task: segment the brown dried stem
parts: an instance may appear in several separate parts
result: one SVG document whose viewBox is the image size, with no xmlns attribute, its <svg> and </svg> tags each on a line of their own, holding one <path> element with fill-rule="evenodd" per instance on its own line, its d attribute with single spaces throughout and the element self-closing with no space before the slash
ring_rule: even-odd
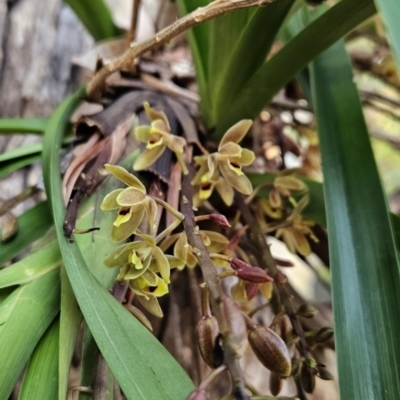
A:
<svg viewBox="0 0 400 400">
<path fill-rule="evenodd" d="M 266 241 L 265 235 L 262 231 L 257 221 L 252 214 L 242 195 L 236 192 L 235 200 L 246 224 L 250 227 L 248 231 L 249 240 L 257 248 L 261 250 L 260 252 L 255 254 L 259 262 L 260 266 L 268 269 L 272 277 L 280 276 L 281 272 L 278 269 L 275 261 L 271 254 L 269 246 Z M 294 332 L 299 338 L 300 353 L 308 359 L 313 357 L 310 354 L 308 346 L 304 336 L 304 332 L 300 324 L 296 314 L 295 309 L 292 303 L 290 294 L 285 283 L 280 283 L 279 279 L 275 279 L 274 285 L 279 295 L 282 304 L 291 322 Z"/>
<path fill-rule="evenodd" d="M 107 77 L 114 72 L 124 69 L 130 69 L 135 65 L 135 61 L 137 57 L 166 43 L 179 34 L 193 27 L 236 9 L 258 6 L 264 6 L 273 0 L 215 0 L 204 7 L 200 7 L 191 13 L 179 19 L 174 23 L 159 32 L 151 38 L 143 42 L 134 44 L 121 56 L 103 66 L 94 76 L 87 86 L 87 95 L 92 98 L 100 98 L 102 92 L 104 88 Z"/>
<path fill-rule="evenodd" d="M 138 17 L 139 11 L 140 0 L 132 0 L 133 2 L 132 8 L 131 25 L 130 29 L 128 33 L 128 38 L 129 42 L 133 42 L 135 39 L 137 28 Z"/>
<path fill-rule="evenodd" d="M 224 351 L 224 362 L 230 373 L 235 394 L 241 399 L 248 399 L 245 389 L 244 377 L 240 367 L 235 348 L 231 345 L 229 328 L 227 330 L 225 319 L 222 312 L 221 305 L 223 294 L 215 267 L 203 242 L 200 235 L 196 234 L 196 225 L 192 202 L 193 194 L 193 189 L 191 182 L 193 175 L 193 170 L 188 175 L 183 176 L 182 187 L 181 211 L 185 216 L 183 223 L 184 229 L 186 233 L 189 244 L 193 247 L 195 255 L 200 266 L 204 280 L 208 288 L 210 296 L 211 309 L 219 324 L 221 330 L 222 340 L 222 344 Z"/>
</svg>

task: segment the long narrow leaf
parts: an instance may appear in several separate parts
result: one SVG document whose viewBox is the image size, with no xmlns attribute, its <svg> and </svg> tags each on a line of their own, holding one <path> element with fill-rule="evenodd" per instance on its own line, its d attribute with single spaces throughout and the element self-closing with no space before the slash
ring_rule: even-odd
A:
<svg viewBox="0 0 400 400">
<path fill-rule="evenodd" d="M 318 58 L 311 67 L 311 82 L 322 155 L 332 277 L 332 285 L 335 327 L 335 340 L 337 353 L 340 393 L 342 399 L 362 400 L 369 399 L 396 400 L 400 392 L 400 342 L 398 333 L 400 329 L 400 298 L 398 289 L 400 285 L 399 263 L 396 254 L 396 248 L 386 202 L 373 155 L 356 87 L 353 81 L 351 65 L 343 43 L 339 42 Z"/>
<path fill-rule="evenodd" d="M 64 0 L 73 10 L 86 28 L 96 41 L 102 40 L 116 36 L 118 34 L 118 30 L 114 24 L 112 18 L 110 11 L 103 0 L 87 0 L 83 1 L 79 0 Z"/>
<path fill-rule="evenodd" d="M 5 243 L 0 241 L 0 267 L 6 262 L 8 261 L 41 237 L 48 231 L 52 224 L 52 218 L 49 206 L 46 200 L 45 202 L 40 203 L 17 218 L 18 222 L 18 234 L 9 241 Z"/>
<path fill-rule="evenodd" d="M 314 58 L 362 22 L 374 14 L 376 10 L 372 0 L 343 0 L 310 24 L 281 50 L 261 67 L 246 83 L 234 99 L 226 104 L 225 110 L 220 112 L 215 137 L 221 137 L 227 129 L 239 120 L 245 118 L 254 118 L 272 98 L 286 83 L 307 66 Z"/>
<path fill-rule="evenodd" d="M 41 339 L 31 357 L 22 384 L 18 400 L 56 400 L 58 392 L 58 355 L 57 351 L 59 344 L 59 336 L 60 326 L 58 318 L 51 325 Z"/>
<path fill-rule="evenodd" d="M 378 10 L 381 12 L 386 28 L 387 35 L 397 63 L 398 69 L 399 74 L 400 72 L 400 27 L 399 23 L 400 19 L 400 8 L 398 0 L 375 0 Z"/>
<path fill-rule="evenodd" d="M 61 267 L 61 300 L 59 344 L 55 351 L 58 355 L 57 359 L 58 363 L 57 367 L 58 393 L 58 400 L 65 400 L 68 388 L 70 366 L 74 350 L 76 339 L 82 319 L 82 314 L 79 308 L 74 294 L 64 267 Z"/>
<path fill-rule="evenodd" d="M 17 133 L 32 133 L 43 134 L 47 123 L 47 119 L 40 119 L 18 118 L 2 118 L 0 121 L 0 134 L 8 133 L 12 134 Z"/>
<path fill-rule="evenodd" d="M 184 399 L 193 388 L 191 381 L 178 364 L 167 351 L 148 331 L 143 325 L 129 314 L 91 274 L 77 245 L 71 243 L 64 237 L 63 228 L 65 209 L 62 197 L 59 169 L 60 158 L 58 151 L 69 116 L 79 100 L 80 91 L 72 97 L 65 100 L 53 114 L 50 119 L 45 134 L 43 156 L 45 186 L 52 205 L 54 220 L 61 251 L 68 276 L 82 312 L 89 327 L 101 351 L 127 398 L 131 400 L 144 399 L 162 399 L 175 400 Z"/>
<path fill-rule="evenodd" d="M 62 260 L 57 241 L 55 240 L 48 244 L 24 258 L 20 261 L 7 268 L 0 270 L 0 288 L 3 288 L 15 285 L 27 283 L 35 279 L 60 266 Z"/>
<path fill-rule="evenodd" d="M 32 164 L 40 159 L 40 155 L 41 154 L 37 153 L 36 154 L 23 157 L 5 162 L 0 163 L 0 179 L 17 170 Z"/>
<path fill-rule="evenodd" d="M 60 279 L 58 271 L 52 271 L 25 285 L 19 289 L 18 294 L 13 309 L 0 333 L 0 345 L 1 349 L 0 356 L 0 399 L 7 399 L 34 349 L 42 336 L 59 310 Z"/>
</svg>

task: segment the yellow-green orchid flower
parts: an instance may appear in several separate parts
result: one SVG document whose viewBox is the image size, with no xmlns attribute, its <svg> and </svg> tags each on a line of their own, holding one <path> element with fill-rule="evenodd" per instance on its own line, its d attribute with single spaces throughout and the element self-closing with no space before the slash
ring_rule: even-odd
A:
<svg viewBox="0 0 400 400">
<path fill-rule="evenodd" d="M 127 185 L 127 188 L 114 190 L 105 197 L 100 207 L 103 210 L 113 210 L 118 209 L 118 215 L 113 224 L 111 235 L 113 241 L 118 242 L 127 239 L 139 226 L 143 219 L 145 214 L 147 215 L 151 228 L 155 230 L 155 222 L 158 208 L 156 202 L 146 194 L 146 189 L 140 180 L 120 166 L 106 164 L 105 167 L 107 171 Z"/>
<path fill-rule="evenodd" d="M 186 165 L 183 159 L 183 154 L 186 143 L 185 139 L 181 137 L 172 134 L 170 128 L 169 122 L 164 112 L 157 111 L 151 108 L 149 103 L 145 102 L 144 105 L 145 111 L 151 122 L 151 126 L 139 126 L 135 131 L 135 135 L 138 140 L 147 144 L 146 149 L 138 158 L 133 166 L 134 170 L 142 170 L 148 167 L 156 161 L 163 153 L 167 147 L 175 154 L 184 174 L 188 173 Z"/>
</svg>

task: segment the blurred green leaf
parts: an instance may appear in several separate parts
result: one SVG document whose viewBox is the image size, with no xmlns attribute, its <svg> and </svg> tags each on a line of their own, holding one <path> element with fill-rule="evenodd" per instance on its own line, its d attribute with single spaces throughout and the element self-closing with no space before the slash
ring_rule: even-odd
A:
<svg viewBox="0 0 400 400">
<path fill-rule="evenodd" d="M 398 290 L 400 284 L 399 265 L 396 255 L 396 248 L 385 197 L 376 166 L 356 86 L 353 81 L 351 64 L 343 43 L 339 42 L 315 60 L 311 68 L 311 82 L 322 156 L 331 266 L 333 302 L 335 325 L 335 344 L 337 353 L 340 393 L 342 399 L 362 400 L 367 399 L 397 399 L 400 392 L 399 365 L 400 343 L 398 335 L 400 327 L 400 298 Z"/>
<path fill-rule="evenodd" d="M 37 344 L 44 333 L 59 310 L 60 304 L 59 305 L 60 295 L 59 272 L 56 270 L 48 273 L 14 291 L 15 295 L 12 309 L 0 333 L 1 352 L 0 353 L 0 399 L 8 399 L 21 373 Z"/>
<path fill-rule="evenodd" d="M 311 23 L 259 69 L 246 83 L 232 101 L 227 102 L 224 109 L 219 113 L 215 136 L 217 138 L 221 137 L 229 127 L 244 118 L 254 118 L 282 87 L 297 74 L 305 68 L 310 61 L 362 22 L 373 15 L 376 11 L 372 0 L 342 0 L 321 16 Z"/>
<path fill-rule="evenodd" d="M 56 318 L 42 337 L 35 349 L 29 361 L 22 384 L 20 394 L 18 400 L 53 400 L 57 399 L 58 391 L 58 354 L 60 323 Z"/>
<path fill-rule="evenodd" d="M 11 133 L 9 134 L 20 133 L 32 133 L 43 134 L 47 123 L 47 119 L 40 119 L 18 118 L 0 118 L 0 134 L 6 134 Z"/>
<path fill-rule="evenodd" d="M 34 251 L 20 261 L 7 268 L 0 270 L 0 288 L 26 283 L 31 281 L 60 266 L 62 261 L 57 240 L 53 240 L 53 241 L 44 246 L 36 251 Z"/>
<path fill-rule="evenodd" d="M 0 163 L 0 179 L 17 170 L 32 164 L 40 159 L 40 155 L 38 152 L 37 154 L 29 156 L 25 156 L 20 158 Z"/>
<path fill-rule="evenodd" d="M 15 256 L 20 252 L 25 249 L 36 240 L 40 238 L 48 231 L 52 224 L 52 218 L 50 208 L 48 202 L 45 201 L 28 210 L 18 218 L 18 233 L 9 241 L 5 243 L 0 241 L 0 267 Z"/>
<path fill-rule="evenodd" d="M 144 399 L 169 399 L 173 400 L 184 399 L 193 388 L 192 382 L 176 361 L 152 334 L 120 304 L 110 294 L 94 277 L 89 270 L 85 262 L 77 244 L 72 244 L 64 237 L 63 228 L 65 208 L 62 196 L 59 168 L 60 157 L 58 151 L 69 117 L 79 100 L 82 92 L 78 91 L 74 96 L 68 98 L 58 107 L 49 120 L 45 134 L 43 151 L 44 179 L 47 193 L 52 205 L 54 220 L 61 251 L 68 276 L 81 310 L 98 346 L 121 387 L 126 397 L 131 400 Z"/>
<path fill-rule="evenodd" d="M 119 32 L 117 28 L 114 24 L 110 10 L 103 0 L 87 0 L 83 1 L 79 0 L 64 0 L 64 2 L 70 6 L 80 20 L 96 41 L 99 41 L 117 36 Z"/>
<path fill-rule="evenodd" d="M 61 300 L 59 345 L 55 351 L 58 355 L 57 359 L 58 363 L 56 367 L 57 371 L 58 389 L 58 396 L 59 400 L 64 400 L 66 397 L 69 384 L 69 377 L 70 367 L 76 340 L 82 319 L 82 313 L 81 313 L 64 267 L 61 267 Z"/>
<path fill-rule="evenodd" d="M 386 29 L 387 36 L 395 58 L 397 62 L 397 70 L 400 75 L 400 23 L 399 25 L 400 17 L 400 6 L 398 0 L 375 0 L 376 7 L 381 13 Z"/>
</svg>

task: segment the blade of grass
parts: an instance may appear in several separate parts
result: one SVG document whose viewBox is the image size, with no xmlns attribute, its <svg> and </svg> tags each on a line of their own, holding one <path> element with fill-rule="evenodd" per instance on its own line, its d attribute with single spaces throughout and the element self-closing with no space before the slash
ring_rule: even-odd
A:
<svg viewBox="0 0 400 400">
<path fill-rule="evenodd" d="M 18 290 L 13 309 L 9 316 L 0 333 L 1 352 L 0 353 L 0 399 L 7 399 L 34 349 L 42 336 L 59 310 L 60 291 L 59 276 L 59 271 L 52 271 L 23 286 Z"/>
<path fill-rule="evenodd" d="M 59 267 L 62 261 L 59 249 L 58 242 L 54 240 L 38 250 L 33 252 L 18 262 L 7 268 L 0 270 L 0 288 L 3 288 L 15 285 L 27 283 Z"/>
<path fill-rule="evenodd" d="M 397 70 L 400 74 L 400 27 L 399 23 L 400 19 L 400 9 L 399 4 L 397 0 L 375 0 L 378 10 L 380 11 L 383 18 L 386 29 L 387 36 L 395 58 L 397 62 Z"/>
<path fill-rule="evenodd" d="M 37 345 L 29 361 L 25 375 L 22 384 L 18 400 L 32 400 L 36 399 L 45 400 L 53 400 L 57 398 L 58 390 L 58 352 L 60 327 L 59 320 L 55 319 Z"/>
<path fill-rule="evenodd" d="M 324 186 L 328 225 L 335 327 L 335 343 L 337 352 L 340 394 L 342 399 L 362 400 L 367 399 L 396 400 L 400 391 L 400 367 L 399 363 L 400 345 L 398 334 L 400 327 L 400 298 L 398 290 L 400 283 L 399 264 L 396 254 L 395 243 L 385 198 L 372 151 L 357 90 L 353 80 L 351 64 L 343 43 L 339 42 L 314 61 L 311 68 L 311 83 L 323 162 Z"/>
<path fill-rule="evenodd" d="M 64 267 L 61 267 L 61 301 L 60 324 L 60 340 L 55 351 L 58 355 L 56 368 L 58 373 L 58 400 L 65 400 L 68 388 L 70 366 L 75 346 L 76 338 L 78 334 L 82 318 L 82 313 L 81 313 Z"/>
<path fill-rule="evenodd" d="M 0 134 L 6 134 L 11 133 L 9 134 L 20 133 L 32 133 L 43 134 L 47 123 L 47 119 L 40 119 L 18 118 L 0 118 Z"/>
<path fill-rule="evenodd" d="M 94 277 L 89 270 L 77 245 L 71 243 L 64 237 L 63 228 L 65 209 L 62 196 L 59 168 L 60 156 L 58 152 L 64 131 L 71 113 L 79 101 L 81 90 L 73 96 L 65 100 L 51 116 L 45 133 L 43 154 L 44 178 L 47 193 L 52 205 L 54 220 L 61 251 L 67 273 L 79 305 L 98 346 L 127 398 L 131 400 L 148 399 L 166 399 L 173 400 L 184 399 L 193 388 L 193 384 L 179 365 L 159 342 L 149 332 L 142 324 L 130 315 L 128 311 L 111 296 L 108 292 Z"/>
<path fill-rule="evenodd" d="M 213 124 L 215 125 L 221 114 L 226 108 L 226 102 L 230 103 L 246 82 L 265 61 L 280 28 L 287 15 L 291 9 L 295 0 L 281 0 L 273 2 L 257 10 L 256 11 L 244 29 L 242 29 L 242 35 L 236 41 L 232 43 L 230 53 L 224 55 L 228 58 L 224 65 L 220 66 L 221 70 L 220 78 L 215 96 L 214 117 Z M 219 19 L 216 19 L 215 24 L 219 24 Z M 218 40 L 225 46 L 225 41 Z M 225 69 L 221 68 L 225 65 Z"/>
<path fill-rule="evenodd" d="M 119 32 L 114 23 L 109 9 L 103 0 L 87 0 L 83 1 L 79 0 L 64 0 L 73 10 L 86 28 L 97 42 L 98 41 L 117 36 Z"/>
<path fill-rule="evenodd" d="M 224 110 L 220 112 L 215 137 L 220 138 L 228 128 L 242 118 L 254 118 L 262 109 L 284 85 L 306 67 L 314 58 L 362 22 L 373 15 L 376 11 L 372 0 L 344 0 L 338 3 L 309 25 L 260 68 L 246 83 L 232 101 L 226 102 Z"/>
<path fill-rule="evenodd" d="M 1 163 L 0 168 L 0 179 L 19 169 L 30 165 L 41 158 L 39 153 L 34 155 L 30 156 L 23 157 L 16 160 L 9 161 L 7 162 Z"/>
<path fill-rule="evenodd" d="M 5 243 L 0 241 L 0 267 L 30 245 L 36 240 L 43 236 L 50 228 L 52 224 L 52 218 L 50 208 L 48 202 L 45 201 L 28 210 L 18 218 L 18 232 L 15 237 Z"/>
</svg>

